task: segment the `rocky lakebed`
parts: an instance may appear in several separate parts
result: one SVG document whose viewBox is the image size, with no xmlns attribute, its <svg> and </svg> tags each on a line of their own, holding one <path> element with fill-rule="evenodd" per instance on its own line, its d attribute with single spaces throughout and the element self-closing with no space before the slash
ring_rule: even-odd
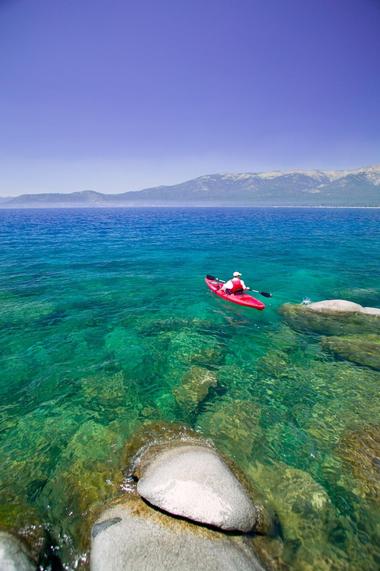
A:
<svg viewBox="0 0 380 571">
<path fill-rule="evenodd" d="M 27 476 L 33 460 L 24 461 L 22 473 L 0 514 L 0 569 L 8 571 L 35 571 L 39 569 L 89 569 L 93 571 L 140 570 L 225 570 L 371 571 L 380 563 L 379 541 L 380 459 L 380 426 L 378 397 L 380 362 L 380 310 L 342 300 L 331 300 L 305 305 L 284 304 L 280 310 L 282 324 L 272 335 L 272 348 L 260 356 L 254 376 L 229 364 L 222 348 L 226 332 L 216 327 L 212 336 L 203 334 L 206 324 L 200 320 L 170 320 L 140 325 L 145 338 L 160 336 L 170 348 L 166 369 L 169 389 L 153 398 L 151 405 L 139 406 L 137 391 L 126 390 L 124 372 L 81 379 L 80 391 L 92 405 L 92 412 L 77 430 L 72 412 L 63 423 L 64 408 L 56 411 L 48 425 L 32 415 L 10 428 L 9 438 L 27 439 L 35 424 L 41 423 L 39 442 L 29 444 L 42 450 L 48 441 L 57 442 L 72 435 L 57 465 L 46 480 L 46 468 L 40 458 L 32 480 Z M 130 346 L 120 330 L 111 331 L 105 341 L 122 358 L 139 358 L 139 346 Z M 355 395 L 342 418 L 336 390 L 346 397 Z M 372 537 L 371 548 L 350 530 L 350 521 L 360 528 L 364 537 Z M 134 400 L 135 417 L 124 418 L 125 399 Z M 44 509 L 55 515 L 47 526 L 39 516 Z M 5 477 L 13 477 L 15 463 L 5 463 Z M 299 344 L 303 335 L 314 335 L 314 344 Z M 276 409 L 265 408 L 265 402 L 278 398 Z M 320 457 L 315 471 L 309 467 L 312 457 Z M 280 421 L 291 413 L 295 421 L 291 425 Z M 297 385 L 303 397 L 297 402 Z M 319 400 L 309 405 L 317 391 Z M 113 422 L 105 422 L 112 410 Z M 38 502 L 32 505 L 32 495 L 38 496 Z M 57 535 L 64 539 L 57 545 Z"/>
</svg>

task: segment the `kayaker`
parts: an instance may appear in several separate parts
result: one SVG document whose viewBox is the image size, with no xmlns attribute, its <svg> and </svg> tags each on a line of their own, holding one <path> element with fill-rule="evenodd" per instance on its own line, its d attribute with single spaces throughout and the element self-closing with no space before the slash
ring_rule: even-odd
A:
<svg viewBox="0 0 380 571">
<path fill-rule="evenodd" d="M 223 284 L 222 288 L 220 289 L 224 290 L 227 294 L 232 294 L 242 293 L 246 290 L 249 290 L 250 288 L 246 286 L 244 282 L 241 278 L 242 274 L 239 272 L 235 271 L 232 278 Z"/>
</svg>

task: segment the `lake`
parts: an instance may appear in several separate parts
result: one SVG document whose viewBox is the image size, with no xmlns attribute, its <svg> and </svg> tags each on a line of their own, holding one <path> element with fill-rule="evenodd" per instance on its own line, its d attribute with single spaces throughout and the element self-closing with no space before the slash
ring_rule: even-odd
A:
<svg viewBox="0 0 380 571">
<path fill-rule="evenodd" d="M 97 508 L 120 494 L 124 444 L 142 426 L 150 422 L 182 422 L 214 441 L 220 451 L 233 459 L 278 515 L 280 529 L 272 547 L 293 570 L 377 570 L 380 562 L 379 497 L 379 467 L 368 463 L 366 452 L 380 446 L 379 370 L 336 357 L 323 346 L 323 332 L 290 326 L 278 309 L 285 303 L 341 298 L 380 308 L 380 209 L 175 209 L 133 209 L 0 210 L 0 378 L 1 526 L 28 534 L 33 526 L 42 526 L 50 535 L 52 562 L 60 559 L 68 570 L 84 567 L 88 556 L 88 521 Z M 203 283 L 207 272 L 225 279 L 238 270 L 249 287 L 273 293 L 263 313 L 227 303 L 213 295 Z M 191 392 L 201 369 L 212 372 L 217 382 L 200 403 Z M 185 378 L 188 386 L 178 399 Z"/>
</svg>

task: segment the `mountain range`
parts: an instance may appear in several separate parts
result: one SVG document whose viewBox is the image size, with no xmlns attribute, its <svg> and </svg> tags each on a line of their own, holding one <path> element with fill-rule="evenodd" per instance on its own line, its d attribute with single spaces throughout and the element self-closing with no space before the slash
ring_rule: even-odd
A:
<svg viewBox="0 0 380 571">
<path fill-rule="evenodd" d="M 301 170 L 264 172 L 258 173 L 232 173 L 205 175 L 179 184 L 168 186 L 159 186 L 138 191 L 131 191 L 119 194 L 104 194 L 90 190 L 68 193 L 25 194 L 14 197 L 0 197 L 0 208 L 118 207 L 159 206 L 223 206 L 330 207 L 380 207 L 380 165 L 344 171 Z"/>
</svg>

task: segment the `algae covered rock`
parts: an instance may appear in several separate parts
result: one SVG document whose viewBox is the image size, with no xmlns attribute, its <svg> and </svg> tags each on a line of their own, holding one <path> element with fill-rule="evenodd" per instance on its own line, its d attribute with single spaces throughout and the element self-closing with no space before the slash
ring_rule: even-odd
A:
<svg viewBox="0 0 380 571">
<path fill-rule="evenodd" d="M 213 439 L 218 446 L 225 452 L 230 454 L 234 458 L 242 456 L 250 456 L 252 452 L 254 444 L 260 437 L 261 432 L 259 427 L 260 411 L 258 405 L 248 400 L 235 399 L 227 397 L 211 404 L 207 411 L 198 417 L 198 425 L 204 435 Z"/>
<path fill-rule="evenodd" d="M 321 343 L 323 348 L 342 358 L 353 362 L 357 364 L 366 366 L 380 370 L 380 335 L 368 334 L 366 335 L 334 336 L 322 339 Z"/>
<path fill-rule="evenodd" d="M 168 349 L 168 360 L 169 366 L 173 366 L 173 368 L 178 368 L 178 364 L 191 364 L 200 366 L 219 365 L 224 359 L 224 348 L 222 343 L 218 341 L 213 337 L 208 335 L 203 335 L 198 332 L 183 330 L 173 334 L 168 334 L 170 341 Z"/>
<path fill-rule="evenodd" d="M 82 390 L 88 404 L 90 406 L 95 403 L 106 408 L 111 407 L 117 408 L 125 404 L 126 398 L 126 390 L 124 376 L 123 372 L 119 372 L 111 375 L 104 374 L 100 374 L 82 379 L 81 384 Z"/>
<path fill-rule="evenodd" d="M 326 300 L 326 301 L 308 305 L 304 305 L 284 304 L 280 309 L 281 314 L 289 325 L 297 330 L 311 331 L 322 334 L 331 335 L 338 335 L 362 333 L 380 333 L 380 321 L 379 317 L 368 312 L 364 312 L 362 306 L 341 300 Z"/>
<path fill-rule="evenodd" d="M 206 397 L 211 387 L 215 387 L 217 384 L 217 379 L 215 373 L 202 367 L 194 366 L 186 373 L 182 380 L 180 385 L 174 389 L 173 393 L 177 402 L 180 407 L 189 412 L 193 412 Z"/>
<path fill-rule="evenodd" d="M 272 504 L 278 514 L 285 538 L 293 540 L 304 538 L 314 539 L 318 535 L 325 539 L 328 531 L 327 526 L 328 521 L 332 514 L 332 504 L 327 493 L 308 473 L 281 463 L 270 465 L 255 463 L 250 469 L 248 475 L 262 492 L 267 500 Z"/>
<path fill-rule="evenodd" d="M 155 571 L 168 571 L 174 569 L 185 571 L 193 571 L 197 569 L 206 569 L 210 571 L 265 571 L 253 549 L 251 542 L 244 537 L 231 537 L 206 528 L 192 525 L 182 520 L 177 520 L 154 510 L 135 497 L 130 496 L 125 498 L 123 503 L 105 511 L 96 522 L 92 530 L 91 571 L 113 571 L 117 569 Z"/>
<path fill-rule="evenodd" d="M 340 457 L 351 470 L 356 482 L 354 488 L 354 492 L 359 496 L 380 502 L 380 425 L 368 425 L 358 430 L 346 432 L 338 444 L 338 453 Z"/>
<path fill-rule="evenodd" d="M 137 485 L 137 492 L 150 503 L 169 513 L 223 529 L 230 530 L 250 531 L 254 527 L 257 518 L 255 509 L 246 491 L 228 467 L 213 449 L 202 446 L 180 445 L 159 452 L 154 459 L 140 469 L 142 474 Z"/>
<path fill-rule="evenodd" d="M 23 551 L 27 552 L 28 558 L 33 561 L 41 561 L 46 551 L 47 543 L 47 538 L 44 527 L 39 514 L 36 509 L 25 503 L 18 502 L 10 497 L 6 498 L 2 494 L 2 501 L 0 504 L 0 529 L 4 539 L 7 535 L 15 540 L 19 541 Z M 4 569 L 1 565 L 1 556 L 0 559 L 0 569 Z"/>
<path fill-rule="evenodd" d="M 50 516 L 54 524 L 52 531 L 58 536 L 63 533 L 74 542 L 76 549 L 84 552 L 87 548 L 88 526 L 93 513 L 101 508 L 105 501 L 109 501 L 119 495 L 122 482 L 121 450 L 122 444 L 117 433 L 93 421 L 87 421 L 79 429 L 71 439 L 59 460 L 52 476 L 46 485 L 39 499 L 39 505 L 45 509 L 49 509 Z M 65 543 L 61 554 L 64 560 L 70 560 L 72 555 L 70 546 Z"/>
</svg>

